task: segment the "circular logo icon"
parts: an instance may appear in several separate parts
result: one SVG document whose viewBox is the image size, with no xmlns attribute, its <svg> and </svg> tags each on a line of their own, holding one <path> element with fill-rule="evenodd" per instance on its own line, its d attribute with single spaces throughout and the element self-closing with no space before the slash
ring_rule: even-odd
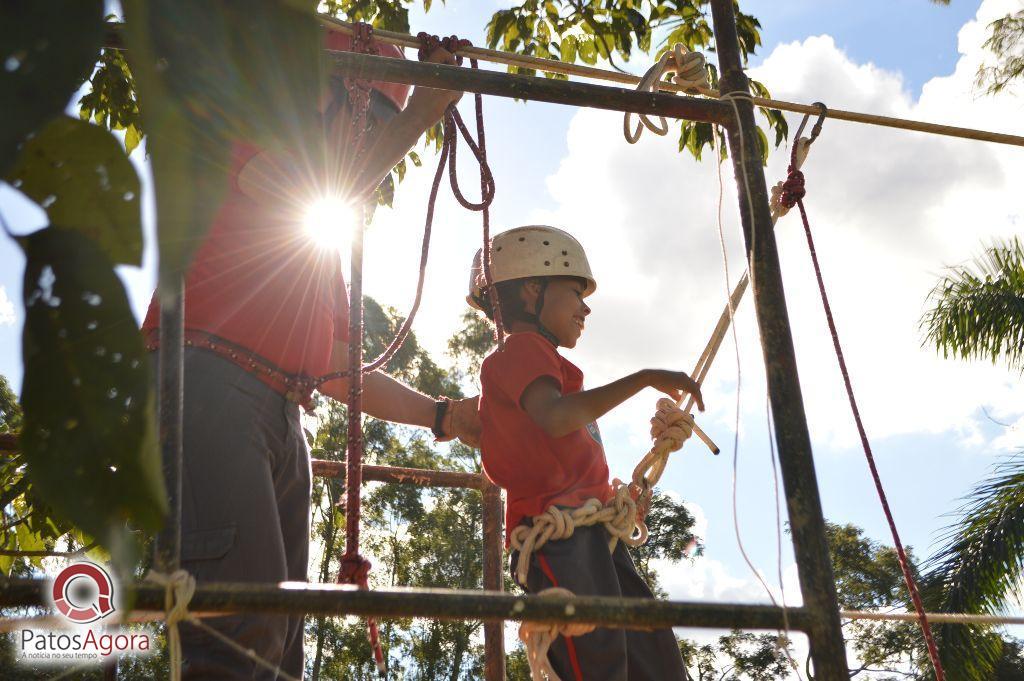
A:
<svg viewBox="0 0 1024 681">
<path fill-rule="evenodd" d="M 113 583 L 108 573 L 100 566 L 90 562 L 80 562 L 65 567 L 55 578 L 52 588 L 52 596 L 55 606 L 61 614 L 74 623 L 85 624 L 104 618 L 115 610 L 113 603 Z"/>
</svg>

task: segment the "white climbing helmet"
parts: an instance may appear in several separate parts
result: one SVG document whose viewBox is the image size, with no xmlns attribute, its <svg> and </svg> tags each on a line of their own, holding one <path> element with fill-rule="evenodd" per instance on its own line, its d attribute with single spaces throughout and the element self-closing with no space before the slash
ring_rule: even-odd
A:
<svg viewBox="0 0 1024 681">
<path fill-rule="evenodd" d="M 532 225 L 514 228 L 496 235 L 491 239 L 491 274 L 493 284 L 523 278 L 553 276 L 565 276 L 576 277 L 586 280 L 587 284 L 583 296 L 591 295 L 596 289 L 596 282 L 592 274 L 584 249 L 576 239 L 565 231 L 549 226 Z M 481 263 L 483 249 L 479 249 L 474 257 L 471 271 L 467 301 L 473 308 L 482 309 L 477 301 L 485 295 L 486 282 Z"/>
</svg>

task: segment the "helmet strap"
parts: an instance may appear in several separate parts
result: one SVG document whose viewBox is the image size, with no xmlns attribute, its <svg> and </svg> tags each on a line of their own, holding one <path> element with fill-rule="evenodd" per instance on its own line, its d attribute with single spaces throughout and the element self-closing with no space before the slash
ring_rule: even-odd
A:
<svg viewBox="0 0 1024 681">
<path fill-rule="evenodd" d="M 544 325 L 541 320 L 542 311 L 544 306 L 546 290 L 548 285 L 548 277 L 542 277 L 538 297 L 535 306 L 536 313 L 531 316 L 528 312 L 525 316 L 536 325 L 538 333 L 556 347 L 560 345 L 557 337 L 549 330 Z"/>
</svg>

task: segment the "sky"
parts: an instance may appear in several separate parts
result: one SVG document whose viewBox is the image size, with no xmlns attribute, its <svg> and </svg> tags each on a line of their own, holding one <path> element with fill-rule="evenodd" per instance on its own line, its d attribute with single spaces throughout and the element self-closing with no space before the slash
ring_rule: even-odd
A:
<svg viewBox="0 0 1024 681">
<path fill-rule="evenodd" d="M 806 161 L 807 207 L 827 287 L 867 430 L 902 540 L 921 558 L 933 552 L 963 495 L 1024 441 L 1024 397 L 1017 374 L 999 365 L 945 360 L 923 344 L 919 324 L 930 291 L 947 267 L 971 261 L 991 241 L 1020 233 L 1024 218 L 1019 189 L 1024 172 L 1024 150 L 829 120 Z M 726 287 L 717 217 L 719 184 L 715 165 L 678 154 L 675 137 L 646 134 L 632 147 L 622 139 L 619 113 L 486 98 L 484 106 L 491 163 L 498 188 L 491 219 L 497 229 L 539 223 L 556 225 L 576 234 L 587 250 L 598 283 L 586 332 L 568 358 L 583 369 L 590 387 L 645 367 L 691 370 L 724 304 Z M 751 60 L 752 73 L 780 100 L 827 103 L 830 107 L 1020 134 L 1024 111 L 1021 89 L 987 97 L 973 87 L 988 22 L 1021 6 L 1017 0 L 954 1 L 948 8 L 922 0 L 845 2 L 752 0 L 743 7 L 762 21 L 763 45 Z M 673 457 L 661 487 L 691 506 L 706 553 L 691 563 L 658 566 L 673 598 L 725 601 L 767 601 L 767 594 L 742 559 L 733 525 L 738 526 L 750 560 L 771 584 L 778 584 L 777 532 L 763 365 L 750 301 L 744 301 L 737 314 L 737 345 L 727 338 L 703 390 L 708 411 L 697 420 L 723 450 L 716 458 L 695 439 Z M 798 217 L 780 219 L 776 234 L 825 517 L 858 525 L 874 540 L 892 544 L 849 413 Z M 365 291 L 402 311 L 412 302 L 425 204 L 435 161 L 429 153 L 401 186 L 393 210 L 380 210 L 366 240 Z M 441 356 L 462 312 L 470 259 L 480 240 L 479 216 L 461 209 L 442 185 L 423 303 L 414 328 L 424 346 Z M 626 478 L 649 444 L 645 433 L 657 394 L 648 389 L 600 420 L 612 475 Z M 0 371 L 20 387 L 21 257 L 16 245 L 0 240 Z M 413 12 L 413 32 L 458 33 L 482 44 L 485 19 L 507 3 L 451 0 L 425 15 Z M 723 166 L 722 234 L 733 283 L 743 269 L 732 169 Z M 0 212 L 18 233 L 43 226 L 46 216 L 0 184 Z M 150 246 L 143 269 L 122 268 L 137 315 L 142 313 L 153 288 L 155 256 Z M 787 602 L 799 602 L 795 565 L 785 535 L 781 557 Z M 784 178 L 786 153 L 780 148 L 768 160 L 769 185 Z M 474 167 L 462 163 L 463 185 L 474 187 Z M 627 67 L 640 74 L 649 63 L 636 57 Z M 142 153 L 132 156 L 145 178 Z M 465 97 L 460 109 L 468 116 L 472 99 Z M 800 117 L 787 114 L 793 131 Z M 147 222 L 152 200 L 146 188 Z"/>
</svg>

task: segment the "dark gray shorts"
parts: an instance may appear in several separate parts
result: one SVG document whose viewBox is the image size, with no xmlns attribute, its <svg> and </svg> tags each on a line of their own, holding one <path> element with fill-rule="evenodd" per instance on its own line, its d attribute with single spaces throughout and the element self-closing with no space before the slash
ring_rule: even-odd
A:
<svg viewBox="0 0 1024 681">
<path fill-rule="evenodd" d="M 202 582 L 255 582 L 306 581 L 309 550 L 311 473 L 309 453 L 300 422 L 299 408 L 240 367 L 206 350 L 185 348 L 185 370 L 182 502 L 182 566 Z M 302 677 L 304 616 L 264 615 L 254 613 L 203 620 L 245 647 L 294 676 Z M 277 676 L 195 628 L 186 624 L 182 628 L 185 679 L 273 679 Z"/>
<path fill-rule="evenodd" d="M 552 644 L 548 656 L 553 668 L 564 681 L 687 681 L 689 677 L 683 665 L 677 641 L 671 629 L 644 631 L 600 628 L 589 634 L 568 638 L 560 637 Z M 577 595 L 621 596 L 635 598 L 654 598 L 651 590 L 637 572 L 626 546 L 619 541 L 613 554 L 608 549 L 609 535 L 602 525 L 577 528 L 569 539 L 546 542 L 542 549 L 533 554 L 525 588 L 530 594 L 555 586 L 568 589 Z M 519 553 L 513 550 L 511 560 L 513 580 Z"/>
</svg>

